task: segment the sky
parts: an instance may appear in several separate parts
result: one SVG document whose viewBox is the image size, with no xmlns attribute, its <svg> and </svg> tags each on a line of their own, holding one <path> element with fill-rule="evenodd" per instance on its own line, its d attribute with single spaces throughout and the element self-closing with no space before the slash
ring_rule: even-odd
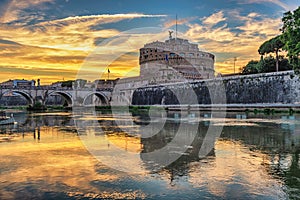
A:
<svg viewBox="0 0 300 200">
<path fill-rule="evenodd" d="M 174 30 L 176 15 L 177 19 L 179 36 L 199 45 L 199 49 L 213 53 L 216 57 L 215 70 L 220 73 L 234 73 L 234 57 L 236 57 L 236 71 L 240 70 L 251 60 L 260 60 L 257 50 L 263 42 L 275 36 L 280 34 L 281 20 L 284 12 L 295 10 L 300 4 L 300 0 L 171 0 L 154 0 L 148 1 L 130 0 L 0 0 L 0 82 L 10 79 L 41 79 L 41 84 L 48 84 L 52 82 L 78 78 L 81 71 L 86 71 L 85 78 L 89 79 L 88 74 L 93 78 L 102 76 L 109 65 L 110 78 L 139 75 L 138 50 L 147 42 L 168 39 L 168 30 Z M 115 40 L 125 32 L 135 33 L 130 41 L 131 47 L 127 49 L 129 42 L 121 39 Z M 104 54 L 115 53 L 117 47 L 120 50 L 112 60 L 103 62 Z M 155 28 L 161 31 L 155 32 L 159 37 L 154 36 L 148 32 Z"/>
</svg>

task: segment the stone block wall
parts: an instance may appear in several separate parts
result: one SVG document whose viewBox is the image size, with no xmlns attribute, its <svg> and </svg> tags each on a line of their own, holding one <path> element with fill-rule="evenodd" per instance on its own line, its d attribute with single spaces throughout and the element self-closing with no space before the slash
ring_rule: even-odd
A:
<svg viewBox="0 0 300 200">
<path fill-rule="evenodd" d="M 284 71 L 286 72 L 267 73 L 261 74 L 237 76 L 211 79 L 207 80 L 172 84 L 166 84 L 155 86 L 139 88 L 133 93 L 132 102 L 133 105 L 165 105 L 188 104 L 219 104 L 223 103 L 232 104 L 256 104 L 271 103 L 294 104 L 300 102 L 300 80 L 298 75 L 295 75 L 293 71 Z"/>
</svg>

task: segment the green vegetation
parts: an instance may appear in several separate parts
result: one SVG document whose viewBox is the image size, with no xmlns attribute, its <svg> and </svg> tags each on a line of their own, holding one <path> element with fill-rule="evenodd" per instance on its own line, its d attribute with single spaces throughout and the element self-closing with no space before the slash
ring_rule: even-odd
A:
<svg viewBox="0 0 300 200">
<path fill-rule="evenodd" d="M 40 102 L 36 102 L 33 106 L 29 105 L 27 108 L 27 110 L 32 111 L 42 111 L 47 110 L 47 107 Z"/>
<path fill-rule="evenodd" d="M 245 113 L 251 113 L 251 112 L 255 114 L 262 114 L 262 113 L 266 115 L 272 115 L 276 114 L 283 113 L 287 114 L 292 115 L 295 113 L 300 113 L 300 110 L 296 110 L 292 108 L 284 109 L 267 108 L 263 108 L 265 109 L 252 109 L 254 110 L 247 109 L 246 108 Z"/>
<path fill-rule="evenodd" d="M 67 108 L 61 105 L 57 105 L 55 106 L 47 106 L 47 109 L 50 110 L 64 110 Z"/>
<path fill-rule="evenodd" d="M 259 47 L 258 52 L 261 56 L 260 61 L 253 60 L 248 63 L 243 69 L 242 74 L 251 74 L 271 72 L 289 70 L 294 69 L 296 73 L 300 73 L 300 63 L 299 59 L 300 51 L 300 6 L 295 11 L 291 12 L 291 11 L 284 13 L 282 20 L 283 26 L 279 35 L 266 41 Z M 286 51 L 287 58 L 282 55 L 278 54 L 282 51 Z M 275 54 L 275 59 L 271 54 Z M 268 58 L 263 56 L 268 55 Z"/>
<path fill-rule="evenodd" d="M 281 35 L 276 37 L 271 39 L 265 42 L 259 47 L 258 51 L 261 56 L 262 56 L 266 55 L 264 54 L 275 53 L 276 57 L 276 70 L 278 73 L 279 69 L 279 56 L 278 54 L 281 48 L 282 49 L 284 45 Z"/>
<path fill-rule="evenodd" d="M 25 110 L 28 108 L 25 106 L 0 106 L 0 110 L 10 109 L 19 110 Z"/>
<path fill-rule="evenodd" d="M 284 15 L 282 19 L 283 25 L 282 30 L 281 28 L 282 34 L 283 35 L 281 35 L 285 45 L 284 45 L 283 49 L 287 51 L 287 54 L 293 67 L 296 72 L 299 72 L 300 68 L 299 56 L 300 52 L 300 7 L 298 7 L 295 11 L 291 12 L 291 11 L 284 13 Z"/>
<path fill-rule="evenodd" d="M 165 109 L 165 108 L 158 107 L 154 106 L 121 106 L 115 106 L 114 105 L 113 110 L 122 112 L 123 111 L 128 111 L 132 113 L 132 114 L 147 113 L 148 113 L 150 109 L 159 112 Z M 96 106 L 96 110 L 105 112 L 109 112 L 108 113 L 112 111 L 112 107 L 110 106 Z"/>
<path fill-rule="evenodd" d="M 263 58 L 259 61 L 255 61 L 253 60 L 249 62 L 248 63 L 244 68 L 242 72 L 244 74 L 253 74 L 262 73 L 273 72 L 277 71 L 277 63 L 278 65 L 278 71 L 282 71 L 289 70 L 293 69 L 293 66 L 290 64 L 288 59 L 283 57 L 284 56 L 278 56 L 278 58 L 276 59 L 272 56 L 270 54 L 270 56 Z"/>
</svg>

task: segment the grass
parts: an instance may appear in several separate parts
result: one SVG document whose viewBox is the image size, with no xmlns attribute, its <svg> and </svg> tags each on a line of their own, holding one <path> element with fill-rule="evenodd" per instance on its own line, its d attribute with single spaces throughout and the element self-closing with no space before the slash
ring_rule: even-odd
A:
<svg viewBox="0 0 300 200">
<path fill-rule="evenodd" d="M 0 109 L 3 110 L 7 109 L 20 110 L 26 110 L 27 108 L 27 106 L 0 106 Z"/>
<path fill-rule="evenodd" d="M 260 114 L 262 113 L 266 115 L 271 115 L 278 114 L 282 113 L 292 115 L 295 113 L 300 113 L 300 110 L 295 110 L 292 108 L 287 109 L 289 110 L 285 109 L 278 109 L 270 108 L 266 108 L 264 109 L 252 109 L 254 110 L 246 109 L 245 112 L 248 113 Z"/>
<path fill-rule="evenodd" d="M 123 111 L 130 110 L 128 111 L 134 114 L 143 113 L 148 113 L 151 107 L 151 111 L 152 110 L 158 109 L 156 110 L 159 111 L 163 108 L 159 108 L 154 106 L 112 106 L 114 107 L 108 106 L 96 106 L 96 110 L 99 111 L 107 112 L 111 112 L 112 110 L 117 111 Z"/>
</svg>

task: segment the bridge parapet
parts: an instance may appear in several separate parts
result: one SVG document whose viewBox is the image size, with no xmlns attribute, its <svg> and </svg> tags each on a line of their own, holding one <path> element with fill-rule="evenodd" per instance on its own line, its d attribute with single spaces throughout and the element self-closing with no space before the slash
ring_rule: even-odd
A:
<svg viewBox="0 0 300 200">
<path fill-rule="evenodd" d="M 17 94 L 25 97 L 29 105 L 33 106 L 37 101 L 45 105 L 48 98 L 53 95 L 59 95 L 63 97 L 66 101 L 69 107 L 75 106 L 82 106 L 89 96 L 95 96 L 94 99 L 99 97 L 101 105 L 108 105 L 111 98 L 112 88 L 76 88 L 78 89 L 69 88 L 45 86 L 40 86 L 20 87 L 4 86 L 0 86 L 0 99 L 4 95 L 8 93 Z"/>
</svg>

